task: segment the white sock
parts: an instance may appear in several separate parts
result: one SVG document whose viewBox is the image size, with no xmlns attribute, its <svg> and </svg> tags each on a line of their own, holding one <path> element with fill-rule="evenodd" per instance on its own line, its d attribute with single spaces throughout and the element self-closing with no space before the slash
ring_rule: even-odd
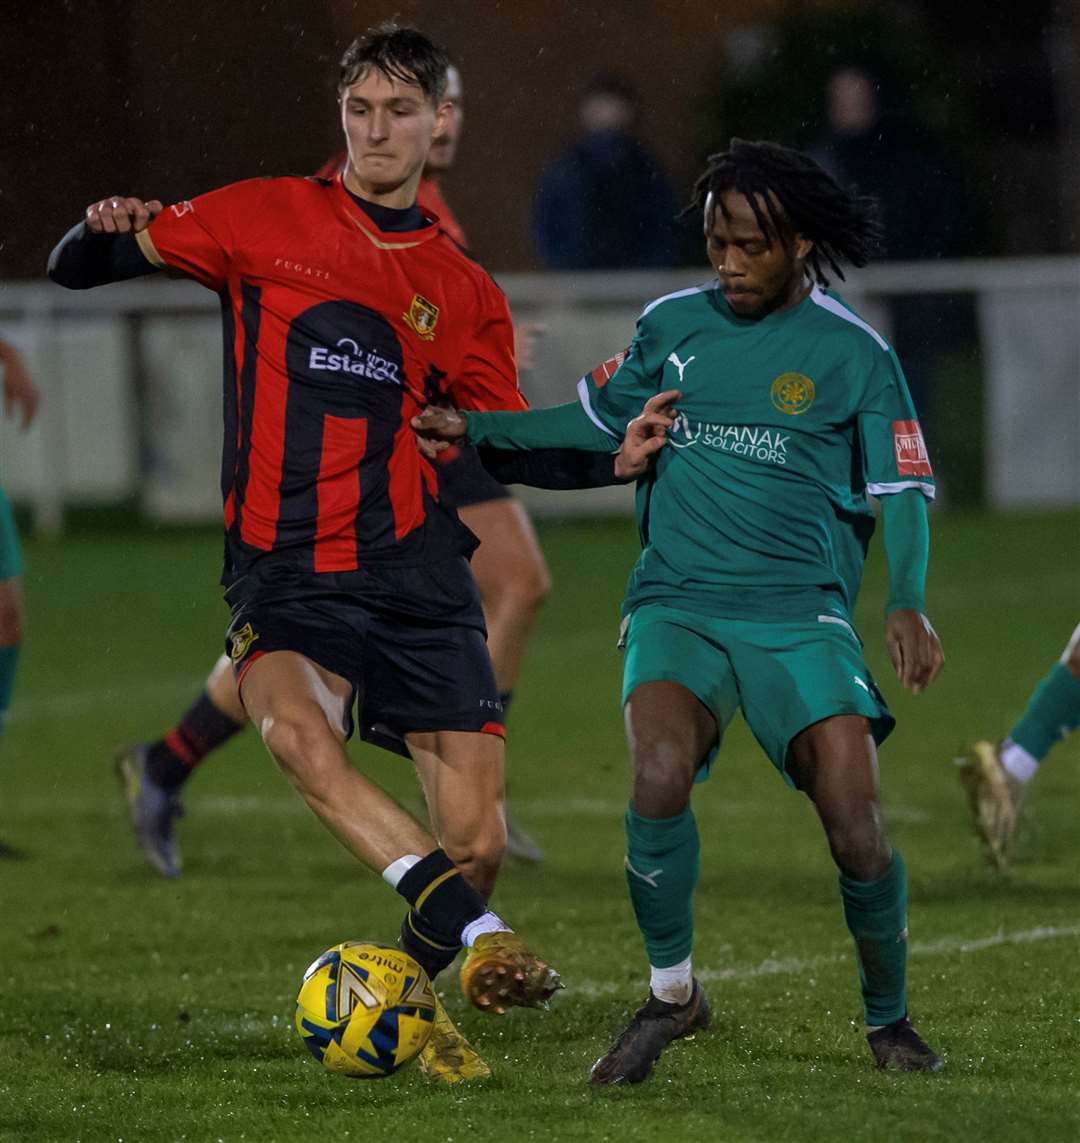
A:
<svg viewBox="0 0 1080 1143">
<path fill-rule="evenodd" d="M 422 860 L 420 856 L 412 854 L 407 854 L 394 861 L 382 871 L 382 877 L 392 888 L 396 889 L 400 881 L 408 871 Z"/>
<path fill-rule="evenodd" d="M 478 937 L 484 933 L 498 931 L 512 931 L 509 925 L 504 922 L 498 915 L 489 910 L 465 926 L 462 931 L 461 938 L 462 944 L 467 947 L 472 947 Z"/>
<path fill-rule="evenodd" d="M 684 1004 L 689 1001 L 693 987 L 691 957 L 673 966 L 661 968 L 650 966 L 650 987 L 654 996 L 661 1000 L 669 1003 Z"/>
<path fill-rule="evenodd" d="M 1012 740 L 1007 738 L 1000 747 L 999 755 L 1002 766 L 1011 777 L 1023 783 L 1029 782 L 1038 769 L 1039 763 L 1032 755 Z"/>
</svg>

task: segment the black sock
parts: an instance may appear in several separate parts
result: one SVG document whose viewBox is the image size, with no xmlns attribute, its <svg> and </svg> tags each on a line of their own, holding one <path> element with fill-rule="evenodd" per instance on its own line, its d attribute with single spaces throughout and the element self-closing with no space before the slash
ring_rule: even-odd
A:
<svg viewBox="0 0 1080 1143">
<path fill-rule="evenodd" d="M 410 910 L 403 920 L 399 938 L 400 947 L 418 962 L 432 980 L 453 962 L 461 947 L 460 942 L 449 945 L 442 944 L 420 913 L 415 910 Z"/>
<path fill-rule="evenodd" d="M 146 765 L 147 774 L 153 782 L 166 788 L 176 788 L 184 783 L 204 757 L 241 730 L 244 724 L 238 724 L 216 706 L 204 690 L 185 713 L 175 728 L 149 746 Z"/>
<path fill-rule="evenodd" d="M 437 849 L 408 870 L 398 883 L 396 890 L 413 908 L 402 925 L 401 938 L 402 948 L 416 959 L 432 978 L 453 960 L 461 946 L 461 932 L 468 923 L 484 914 L 487 908 L 484 898 L 466 880 L 442 849 Z"/>
</svg>

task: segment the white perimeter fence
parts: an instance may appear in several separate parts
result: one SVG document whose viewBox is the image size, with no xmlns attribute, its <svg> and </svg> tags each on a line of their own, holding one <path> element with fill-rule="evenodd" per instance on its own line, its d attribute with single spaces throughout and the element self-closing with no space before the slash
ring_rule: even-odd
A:
<svg viewBox="0 0 1080 1143">
<path fill-rule="evenodd" d="M 0 335 L 21 348 L 45 397 L 39 420 L 30 432 L 20 435 L 10 421 L 0 422 L 0 480 L 15 501 L 30 505 L 39 531 L 58 532 L 68 505 L 122 501 L 138 495 L 147 518 L 165 521 L 213 521 L 219 517 L 218 475 L 221 432 L 221 342 L 218 300 L 192 283 L 144 279 L 88 292 L 69 292 L 46 282 L 0 284 Z M 1053 258 L 882 265 L 851 274 L 842 291 L 884 335 L 890 334 L 890 304 L 896 296 L 973 296 L 982 381 L 986 496 L 995 508 L 1080 504 L 1080 258 Z M 571 400 L 579 375 L 628 344 L 640 308 L 648 300 L 702 281 L 706 273 L 692 271 L 499 276 L 518 320 L 544 323 L 535 367 L 523 380 L 523 388 L 536 407 Z M 628 490 L 619 488 L 578 493 L 524 492 L 523 499 L 542 515 L 630 510 Z"/>
</svg>

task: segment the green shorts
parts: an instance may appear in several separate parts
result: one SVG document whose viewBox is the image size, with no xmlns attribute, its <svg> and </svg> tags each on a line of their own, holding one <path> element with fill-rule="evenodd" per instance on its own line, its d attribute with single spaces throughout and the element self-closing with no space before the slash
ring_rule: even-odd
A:
<svg viewBox="0 0 1080 1143">
<path fill-rule="evenodd" d="M 834 615 L 818 615 L 803 621 L 766 622 L 712 618 L 656 602 L 635 608 L 625 626 L 623 704 L 637 687 L 649 682 L 674 681 L 691 691 L 713 714 L 722 733 L 727 728 L 739 706 L 756 739 L 787 782 L 793 784 L 785 768 L 790 743 L 804 728 L 831 716 L 851 714 L 867 717 L 876 743 L 881 744 L 896 724 L 864 661 L 859 638 L 849 623 Z M 713 757 L 713 753 L 703 760 L 699 780 L 707 776 Z"/>
<path fill-rule="evenodd" d="M 11 504 L 4 492 L 0 489 L 0 581 L 20 576 L 23 572 L 23 567 L 20 543 Z"/>
</svg>

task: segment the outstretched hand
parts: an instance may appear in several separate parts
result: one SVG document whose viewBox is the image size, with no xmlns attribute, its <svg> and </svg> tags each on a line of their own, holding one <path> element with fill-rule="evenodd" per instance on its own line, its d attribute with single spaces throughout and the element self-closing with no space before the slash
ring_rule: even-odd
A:
<svg viewBox="0 0 1080 1143">
<path fill-rule="evenodd" d="M 629 422 L 622 444 L 615 458 L 615 476 L 621 480 L 637 479 L 647 472 L 656 454 L 665 445 L 667 430 L 674 424 L 676 413 L 675 402 L 682 398 L 682 391 L 672 389 L 660 392 L 647 401 L 642 413 Z"/>
<path fill-rule="evenodd" d="M 898 609 L 888 615 L 886 621 L 886 641 L 892 664 L 902 685 L 914 694 L 919 694 L 936 679 L 944 664 L 944 655 L 940 640 L 926 616 L 913 609 Z"/>
<path fill-rule="evenodd" d="M 431 461 L 454 444 L 463 442 L 467 431 L 467 423 L 465 417 L 456 410 L 432 405 L 427 407 L 418 415 L 413 417 L 410 423 L 414 431 L 418 447 L 422 455 Z"/>
<path fill-rule="evenodd" d="M 113 195 L 98 201 L 87 208 L 85 217 L 87 228 L 93 233 L 138 233 L 146 229 L 150 223 L 163 209 L 163 204 L 158 200 L 145 201 L 138 198 Z"/>
</svg>

